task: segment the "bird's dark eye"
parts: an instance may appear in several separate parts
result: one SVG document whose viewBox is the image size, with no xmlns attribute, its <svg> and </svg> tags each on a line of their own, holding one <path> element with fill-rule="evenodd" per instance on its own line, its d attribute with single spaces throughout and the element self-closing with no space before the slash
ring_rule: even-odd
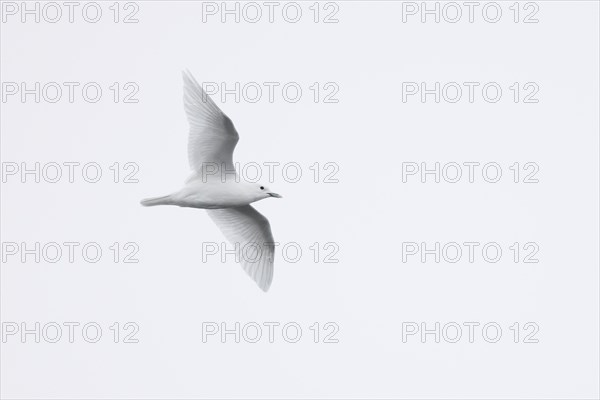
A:
<svg viewBox="0 0 600 400">
<path fill-rule="evenodd" d="M 264 186 L 260 186 L 260 189 L 263 190 L 264 190 Z"/>
</svg>

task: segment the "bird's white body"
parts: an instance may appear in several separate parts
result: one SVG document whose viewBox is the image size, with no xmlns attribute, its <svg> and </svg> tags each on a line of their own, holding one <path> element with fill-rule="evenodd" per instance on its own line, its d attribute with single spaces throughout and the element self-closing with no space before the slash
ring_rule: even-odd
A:
<svg viewBox="0 0 600 400">
<path fill-rule="evenodd" d="M 146 206 L 169 205 L 205 209 L 229 241 L 239 249 L 245 249 L 251 244 L 250 248 L 255 250 L 250 254 L 239 251 L 240 263 L 248 275 L 265 291 L 269 289 L 273 276 L 274 242 L 269 221 L 249 204 L 270 197 L 281 197 L 262 184 L 245 182 L 230 173 L 234 170 L 232 158 L 239 136 L 232 122 L 215 104 L 196 81 L 189 72 L 184 72 L 184 105 L 190 126 L 188 145 L 188 159 L 193 172 L 182 189 L 169 195 L 142 200 L 141 204 Z M 228 173 L 221 174 L 222 170 Z"/>
<path fill-rule="evenodd" d="M 240 181 L 234 178 L 224 181 L 213 179 L 203 179 L 199 176 L 188 181 L 184 187 L 178 191 L 168 196 L 157 198 L 155 204 L 144 204 L 147 205 L 174 205 L 184 207 L 207 209 L 219 209 L 245 206 L 262 199 L 269 197 L 278 197 L 267 193 L 261 193 L 256 190 L 257 184 Z M 146 201 L 152 201 L 155 199 L 150 199 Z"/>
<path fill-rule="evenodd" d="M 219 182 L 212 181 L 202 182 L 202 179 L 197 179 L 190 182 L 183 188 L 174 194 L 177 204 L 186 207 L 213 209 L 239 207 L 247 205 L 259 200 L 247 187 L 248 183 L 231 181 Z"/>
</svg>

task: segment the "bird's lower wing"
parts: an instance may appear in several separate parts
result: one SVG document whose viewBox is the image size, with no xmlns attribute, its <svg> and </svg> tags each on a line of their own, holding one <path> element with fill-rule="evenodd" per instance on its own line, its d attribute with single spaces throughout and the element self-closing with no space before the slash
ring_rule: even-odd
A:
<svg viewBox="0 0 600 400">
<path fill-rule="evenodd" d="M 264 291 L 268 291 L 273 278 L 274 262 L 274 241 L 269 222 L 266 218 L 251 206 L 247 206 L 223 209 L 207 210 L 208 214 L 223 233 L 228 241 L 235 246 L 242 266 L 245 271 L 257 284 Z"/>
</svg>

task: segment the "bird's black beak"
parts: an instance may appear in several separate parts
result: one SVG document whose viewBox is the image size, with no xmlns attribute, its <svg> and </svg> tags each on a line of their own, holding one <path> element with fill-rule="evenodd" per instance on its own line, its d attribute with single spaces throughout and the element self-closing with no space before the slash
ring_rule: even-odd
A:
<svg viewBox="0 0 600 400">
<path fill-rule="evenodd" d="M 276 193 L 270 192 L 267 193 L 267 194 L 272 197 L 277 198 L 282 198 L 282 196 Z"/>
</svg>

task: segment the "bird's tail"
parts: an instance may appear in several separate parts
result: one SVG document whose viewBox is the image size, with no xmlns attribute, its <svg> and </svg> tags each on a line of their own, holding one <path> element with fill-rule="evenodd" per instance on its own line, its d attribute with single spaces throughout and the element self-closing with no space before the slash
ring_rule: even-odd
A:
<svg viewBox="0 0 600 400">
<path fill-rule="evenodd" d="M 172 196 L 169 195 L 165 196 L 149 198 L 141 200 L 141 205 L 146 206 L 168 205 L 171 204 L 171 197 Z"/>
</svg>

